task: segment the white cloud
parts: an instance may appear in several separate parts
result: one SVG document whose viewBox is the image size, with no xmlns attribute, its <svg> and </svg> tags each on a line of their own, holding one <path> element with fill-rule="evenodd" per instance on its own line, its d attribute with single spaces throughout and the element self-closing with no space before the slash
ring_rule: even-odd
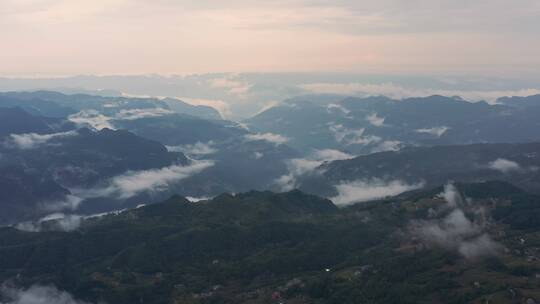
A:
<svg viewBox="0 0 540 304">
<path fill-rule="evenodd" d="M 83 199 L 80 197 L 73 195 L 69 194 L 71 195 L 66 195 L 66 197 L 62 200 L 44 202 L 40 204 L 40 209 L 48 211 L 53 212 L 65 210 L 76 210 L 79 206 Z"/>
<path fill-rule="evenodd" d="M 186 197 L 186 198 L 188 201 L 196 203 L 197 202 L 211 200 L 212 198 L 213 197 L 204 196 L 202 197 Z"/>
<path fill-rule="evenodd" d="M 297 179 L 303 175 L 317 173 L 316 169 L 325 162 L 330 161 L 349 159 L 353 158 L 354 156 L 338 150 L 328 149 L 316 150 L 307 157 L 309 158 L 301 158 L 291 159 L 287 161 L 287 166 L 289 173 L 278 178 L 275 182 L 278 187 L 283 191 L 289 191 L 297 187 Z"/>
<path fill-rule="evenodd" d="M 380 137 L 372 135 L 365 135 L 365 130 L 364 128 L 356 130 L 349 129 L 340 124 L 329 124 L 329 130 L 333 133 L 335 138 L 337 142 L 342 143 L 349 145 L 353 145 L 357 144 L 362 145 L 367 145 L 379 142 L 382 140 Z"/>
<path fill-rule="evenodd" d="M 272 100 L 263 104 L 260 110 L 255 113 L 254 116 L 258 115 L 270 109 L 280 105 L 281 103 L 281 102 L 276 100 Z"/>
<path fill-rule="evenodd" d="M 466 217 L 464 211 L 459 207 L 463 206 L 464 201 L 454 185 L 449 184 L 445 186 L 445 191 L 439 195 L 447 200 L 447 205 L 440 208 L 442 210 L 449 208 L 451 210 L 446 216 L 441 219 L 414 221 L 410 223 L 410 228 L 413 234 L 419 237 L 427 244 L 434 245 L 451 250 L 455 250 L 467 258 L 474 258 L 482 256 L 495 254 L 501 249 L 500 245 L 491 239 L 489 235 L 483 232 L 485 223 L 485 219 L 482 212 L 476 212 L 482 215 L 480 223 L 473 222 Z"/>
<path fill-rule="evenodd" d="M 6 285 L 3 285 L 0 289 L 0 296 L 7 302 L 2 302 L 2 304 L 90 304 L 90 303 L 75 299 L 71 294 L 65 291 L 61 291 L 52 286 L 46 286 L 34 285 L 27 289 L 21 289 Z"/>
<path fill-rule="evenodd" d="M 290 191 L 297 187 L 296 180 L 295 176 L 292 174 L 285 174 L 287 175 L 283 175 L 277 179 L 276 180 L 275 182 L 277 186 L 282 190 L 280 191 Z"/>
<path fill-rule="evenodd" d="M 174 146 L 167 146 L 168 151 L 175 152 L 182 152 L 187 155 L 192 156 L 202 156 L 214 154 L 219 150 L 213 147 L 213 142 L 209 141 L 208 143 L 196 142 L 198 143 L 193 144 Z"/>
<path fill-rule="evenodd" d="M 237 78 L 233 75 L 229 75 L 225 77 L 211 79 L 208 81 L 211 87 L 215 88 L 224 89 L 228 92 L 228 94 L 237 96 L 243 98 L 248 94 L 251 87 L 251 85 L 245 81 Z"/>
<path fill-rule="evenodd" d="M 321 162 L 323 161 L 298 158 L 299 159 L 291 159 L 289 162 L 289 166 L 288 166 L 291 173 L 295 176 L 299 176 L 313 171 L 323 163 Z"/>
<path fill-rule="evenodd" d="M 445 199 L 448 204 L 451 208 L 455 208 L 463 205 L 463 200 L 461 196 L 461 195 L 453 183 L 449 183 L 445 185 L 444 190 L 439 196 Z"/>
<path fill-rule="evenodd" d="M 115 128 L 111 123 L 112 118 L 104 115 L 95 110 L 84 110 L 77 113 L 73 114 L 68 117 L 68 120 L 80 126 L 90 127 L 91 129 L 101 130 L 106 128 L 114 130 Z"/>
<path fill-rule="evenodd" d="M 384 126 L 385 118 L 381 117 L 378 117 L 377 113 L 373 113 L 369 115 L 366 118 L 367 121 L 374 126 L 375 126 L 379 127 Z"/>
<path fill-rule="evenodd" d="M 324 149 L 322 150 L 317 150 L 314 152 L 312 157 L 316 160 L 323 161 L 329 161 L 342 160 L 354 158 L 354 155 L 349 154 L 338 150 L 332 149 Z"/>
<path fill-rule="evenodd" d="M 372 149 L 372 153 L 382 152 L 389 151 L 397 151 L 401 149 L 402 144 L 400 141 L 396 141 L 388 140 L 389 141 L 384 141 L 376 146 L 376 147 Z"/>
<path fill-rule="evenodd" d="M 64 132 L 49 134 L 26 133 L 24 134 L 11 134 L 6 144 L 10 146 L 13 146 L 20 149 L 34 149 L 38 147 L 43 144 L 44 144 L 53 139 L 74 136 L 78 134 L 76 131 L 67 131 L 69 132 Z"/>
<path fill-rule="evenodd" d="M 236 125 L 237 127 L 247 131 L 251 130 L 249 128 L 249 125 L 246 123 L 240 122 L 236 122 Z"/>
<path fill-rule="evenodd" d="M 329 114 L 330 113 L 334 110 L 338 110 L 345 114 L 345 115 L 350 114 L 350 110 L 349 110 L 343 106 L 339 104 L 332 103 L 327 106 L 327 110 Z"/>
<path fill-rule="evenodd" d="M 111 121 L 118 120 L 135 120 L 150 117 L 158 117 L 175 113 L 167 109 L 161 108 L 138 108 L 134 109 L 122 109 L 112 117 L 104 115 L 95 110 L 89 109 L 78 112 L 69 116 L 68 120 L 80 126 L 89 127 L 96 130 L 101 130 L 106 128 L 114 130 L 115 128 Z"/>
<path fill-rule="evenodd" d="M 254 152 L 254 158 L 257 159 L 262 159 L 260 158 L 264 157 L 264 153 L 260 152 Z"/>
<path fill-rule="evenodd" d="M 513 161 L 502 158 L 501 158 L 489 163 L 488 166 L 491 169 L 499 171 L 503 173 L 507 173 L 515 171 L 519 171 L 522 170 L 521 166 L 517 163 Z"/>
<path fill-rule="evenodd" d="M 214 161 L 207 160 L 203 161 L 195 161 L 191 164 L 187 166 L 175 165 L 159 169 L 155 169 L 139 171 L 131 171 L 115 177 L 108 181 L 108 186 L 99 188 L 89 189 L 74 189 L 72 190 L 77 196 L 85 198 L 109 196 L 114 196 L 123 199 L 129 198 L 144 192 L 157 192 L 167 190 L 170 186 L 179 181 L 190 177 L 201 172 L 206 169 L 214 165 Z"/>
<path fill-rule="evenodd" d="M 158 117 L 166 115 L 173 114 L 174 112 L 170 110 L 162 108 L 146 108 L 142 109 L 122 109 L 115 115 L 115 119 L 122 120 L 135 120 L 143 118 L 152 117 Z"/>
<path fill-rule="evenodd" d="M 337 206 L 344 206 L 376 199 L 381 199 L 383 198 L 397 195 L 407 191 L 418 189 L 423 187 L 423 183 L 409 184 L 403 181 L 398 180 L 386 181 L 379 179 L 374 179 L 370 180 L 361 180 L 346 182 L 336 185 L 336 190 L 339 192 L 337 196 L 330 198 Z"/>
<path fill-rule="evenodd" d="M 451 128 L 444 126 L 440 126 L 442 127 L 423 128 L 414 130 L 418 133 L 423 133 L 433 135 L 439 137 L 440 137 L 450 129 Z"/>
<path fill-rule="evenodd" d="M 245 139 L 252 141 L 266 141 L 274 144 L 279 145 L 283 144 L 289 141 L 289 138 L 286 137 L 278 134 L 268 133 L 256 133 L 252 134 L 249 134 L 245 135 Z"/>
<path fill-rule="evenodd" d="M 489 255 L 494 255 L 500 250 L 501 246 L 490 238 L 490 236 L 482 232 L 482 227 L 470 221 L 461 209 L 456 209 L 441 220 L 421 221 L 412 222 L 411 230 L 425 242 L 432 245 L 436 245 L 451 250 L 455 250 L 467 258 L 474 258 Z"/>
<path fill-rule="evenodd" d="M 354 157 L 354 156 L 344 152 L 338 150 L 328 149 L 322 150 L 316 150 L 307 157 L 309 158 L 300 158 L 292 159 L 288 161 L 288 167 L 291 174 L 296 177 L 312 172 L 321 165 L 325 162 L 330 161 L 350 159 Z"/>
<path fill-rule="evenodd" d="M 42 231 L 46 228 L 48 230 L 69 232 L 78 229 L 82 223 L 83 217 L 78 215 L 68 215 L 61 213 L 56 213 L 45 216 L 36 221 L 30 221 L 18 223 L 15 228 L 22 231 L 33 232 L 38 232 Z"/>
<path fill-rule="evenodd" d="M 110 215 L 118 215 L 123 213 L 129 209 L 119 209 L 121 210 L 116 210 L 100 213 L 88 215 L 83 216 L 84 219 L 90 219 L 101 218 Z M 137 209 L 145 206 L 145 204 L 138 204 L 135 209 Z"/>
</svg>

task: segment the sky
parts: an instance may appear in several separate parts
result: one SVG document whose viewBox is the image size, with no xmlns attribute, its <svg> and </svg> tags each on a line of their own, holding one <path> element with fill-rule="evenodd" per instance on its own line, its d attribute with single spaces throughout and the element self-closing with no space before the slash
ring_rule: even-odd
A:
<svg viewBox="0 0 540 304">
<path fill-rule="evenodd" d="M 2 40 L 0 55 L 0 76 L 24 77 L 31 76 L 60 76 L 86 74 L 181 74 L 220 72 L 315 72 L 319 71 L 400 74 L 460 74 L 490 76 L 504 76 L 540 79 L 540 1 L 536 0 L 314 0 L 276 0 L 272 1 L 238 0 L 219 1 L 201 0 L 0 0 L 0 36 Z"/>
</svg>

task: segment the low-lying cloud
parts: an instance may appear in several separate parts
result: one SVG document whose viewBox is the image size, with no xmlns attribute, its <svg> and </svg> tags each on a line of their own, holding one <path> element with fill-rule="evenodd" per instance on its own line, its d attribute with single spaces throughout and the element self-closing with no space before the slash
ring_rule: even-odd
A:
<svg viewBox="0 0 540 304">
<path fill-rule="evenodd" d="M 349 129 L 340 124 L 329 124 L 329 129 L 334 135 L 335 140 L 340 143 L 348 145 L 367 145 L 379 142 L 383 140 L 380 137 L 372 135 L 365 135 L 365 129 L 363 128 L 357 130 Z"/>
<path fill-rule="evenodd" d="M 182 145 L 176 146 L 167 146 L 168 151 L 175 152 L 181 152 L 189 156 L 204 156 L 214 154 L 219 151 L 213 147 L 213 143 L 214 142 L 210 141 L 206 143 L 200 142 L 193 144 Z"/>
<path fill-rule="evenodd" d="M 286 137 L 282 135 L 271 133 L 256 133 L 252 134 L 249 134 L 245 135 L 245 138 L 250 141 L 266 141 L 270 143 L 272 143 L 276 145 L 280 145 L 285 143 L 289 141 L 289 138 Z"/>
<path fill-rule="evenodd" d="M 226 75 L 228 76 L 215 78 L 208 80 L 209 85 L 213 88 L 224 89 L 228 94 L 236 96 L 244 99 L 249 92 L 252 86 L 244 80 L 239 78 L 234 75 Z"/>
<path fill-rule="evenodd" d="M 145 170 L 141 171 L 131 171 L 115 177 L 108 181 L 107 186 L 99 188 L 89 189 L 73 189 L 74 194 L 84 198 L 101 197 L 116 197 L 122 199 L 126 199 L 144 192 L 156 192 L 165 191 L 175 183 L 179 181 L 190 177 L 214 165 L 214 162 L 210 160 L 194 161 L 189 166 L 174 165 L 158 169 Z"/>
<path fill-rule="evenodd" d="M 40 209 L 51 212 L 55 212 L 65 210 L 72 210 L 72 211 L 77 209 L 83 200 L 82 198 L 75 195 L 69 194 L 70 195 L 66 195 L 64 199 L 59 200 L 42 202 L 40 205 Z"/>
<path fill-rule="evenodd" d="M 287 160 L 287 166 L 289 173 L 278 178 L 275 182 L 278 187 L 283 191 L 289 191 L 297 187 L 297 181 L 299 177 L 308 174 L 312 174 L 316 172 L 318 167 L 322 165 L 324 162 L 349 159 L 354 158 L 354 156 L 338 150 L 328 149 L 316 150 L 306 158 L 298 158 Z"/>
<path fill-rule="evenodd" d="M 343 106 L 339 104 L 332 103 L 332 104 L 327 105 L 327 109 L 328 113 L 331 113 L 335 111 L 339 111 L 346 115 L 350 114 L 351 111 L 346 108 Z"/>
<path fill-rule="evenodd" d="M 424 184 L 422 183 L 409 184 L 403 181 L 398 180 L 386 181 L 379 179 L 373 179 L 369 180 L 360 180 L 345 182 L 338 184 L 335 187 L 339 195 L 330 198 L 337 206 L 344 206 L 362 202 L 394 196 L 398 195 L 404 192 L 422 188 Z"/>
<path fill-rule="evenodd" d="M 366 119 L 371 125 L 379 127 L 384 126 L 385 118 L 383 117 L 379 117 L 377 113 L 373 113 L 367 116 L 366 115 Z"/>
<path fill-rule="evenodd" d="M 170 110 L 162 108 L 137 108 L 135 109 L 122 109 L 113 116 L 107 116 L 95 110 L 91 109 L 83 110 L 68 117 L 68 120 L 80 126 L 89 127 L 96 130 L 101 130 L 106 128 L 114 130 L 116 129 L 113 123 L 114 120 L 134 120 L 152 117 L 158 117 L 175 113 Z"/>
<path fill-rule="evenodd" d="M 68 132 L 63 132 L 48 134 L 27 133 L 23 134 L 11 134 L 8 139 L 6 143 L 9 146 L 15 147 L 19 149 L 25 149 L 23 150 L 33 149 L 37 148 L 42 145 L 45 144 L 51 140 L 58 138 L 69 137 L 78 135 L 77 131 L 66 131 Z"/>
<path fill-rule="evenodd" d="M 396 151 L 400 150 L 402 146 L 402 142 L 394 140 L 387 140 L 380 143 L 374 147 L 371 151 L 373 153 L 391 151 Z"/>
<path fill-rule="evenodd" d="M 491 169 L 499 171 L 503 173 L 508 173 L 522 170 L 522 167 L 516 162 L 507 159 L 501 158 L 499 158 L 494 161 L 489 163 L 488 166 Z"/>
<path fill-rule="evenodd" d="M 69 293 L 65 291 L 61 291 L 53 286 L 48 286 L 34 285 L 26 289 L 22 289 L 7 285 L 3 285 L 0 289 L 0 299 L 3 299 L 1 304 L 91 304 L 88 302 L 78 300 Z"/>
<path fill-rule="evenodd" d="M 95 110 L 84 110 L 77 113 L 73 114 L 68 117 L 68 120 L 80 126 L 89 127 L 96 130 L 101 130 L 106 128 L 114 130 L 115 128 L 110 121 L 112 120 L 112 118 L 104 115 Z"/>
<path fill-rule="evenodd" d="M 444 126 L 440 126 L 442 127 L 423 128 L 414 130 L 418 133 L 422 133 L 431 135 L 435 136 L 440 137 L 450 129 L 451 128 Z"/>
<path fill-rule="evenodd" d="M 73 231 L 79 228 L 83 220 L 83 217 L 78 215 L 72 215 L 60 213 L 56 213 L 45 216 L 36 221 L 32 221 L 22 222 L 15 225 L 15 229 L 28 232 L 40 232 L 45 230 L 50 231 L 63 231 L 68 232 Z"/>
<path fill-rule="evenodd" d="M 333 149 L 325 149 L 321 150 L 317 150 L 312 154 L 312 158 L 319 161 L 332 161 L 349 159 L 354 158 L 354 155 L 352 155 L 348 153 Z"/>
<path fill-rule="evenodd" d="M 145 118 L 154 117 L 158 117 L 166 115 L 173 114 L 174 112 L 170 110 L 162 108 L 146 108 L 142 109 L 122 109 L 115 115 L 115 119 L 120 120 L 135 120 Z"/>
<path fill-rule="evenodd" d="M 464 201 L 461 195 L 453 183 L 449 183 L 445 185 L 444 190 L 443 192 L 438 195 L 443 198 L 444 198 L 447 203 L 451 208 L 455 208 L 464 204 Z"/>
<path fill-rule="evenodd" d="M 449 212 L 442 218 L 430 220 L 413 221 L 410 225 L 410 229 L 414 236 L 418 237 L 426 244 L 443 248 L 455 251 L 467 258 L 475 258 L 484 256 L 497 254 L 501 248 L 501 245 L 492 240 L 490 236 L 484 231 L 486 221 L 483 209 L 475 210 L 480 217 L 477 221 L 473 222 L 466 216 L 462 208 L 466 203 L 454 185 L 450 184 L 445 187 L 444 191 L 440 196 L 444 198 L 447 203 L 439 208 L 438 212 Z"/>
</svg>

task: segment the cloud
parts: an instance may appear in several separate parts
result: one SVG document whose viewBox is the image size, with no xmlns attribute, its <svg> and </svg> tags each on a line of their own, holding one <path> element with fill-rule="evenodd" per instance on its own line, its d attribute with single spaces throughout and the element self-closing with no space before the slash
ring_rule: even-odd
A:
<svg viewBox="0 0 540 304">
<path fill-rule="evenodd" d="M 354 157 L 354 156 L 344 152 L 338 150 L 328 149 L 322 150 L 316 150 L 307 158 L 298 158 L 289 160 L 288 163 L 289 171 L 295 176 L 300 176 L 313 171 L 325 162 L 330 161 L 350 159 Z"/>
<path fill-rule="evenodd" d="M 88 215 L 83 216 L 84 219 L 90 219 L 101 218 L 110 215 L 119 215 L 130 209 L 119 209 L 121 210 L 116 210 L 100 213 Z M 141 204 L 137 205 L 135 209 L 137 209 L 146 206 L 146 204 Z"/>
<path fill-rule="evenodd" d="M 522 167 L 517 163 L 513 161 L 502 158 L 498 158 L 498 159 L 494 161 L 489 163 L 488 166 L 491 169 L 499 171 L 503 173 L 508 173 L 516 171 L 521 171 Z"/>
<path fill-rule="evenodd" d="M 252 134 L 249 134 L 245 135 L 245 138 L 250 141 L 266 141 L 274 144 L 279 145 L 283 144 L 289 141 L 289 138 L 286 137 L 278 134 L 268 133 L 256 133 Z"/>
<path fill-rule="evenodd" d="M 44 202 L 40 204 L 40 209 L 52 212 L 66 210 L 75 210 L 79 207 L 80 203 L 84 200 L 82 198 L 74 195 L 69 194 L 62 200 Z"/>
<path fill-rule="evenodd" d="M 198 142 L 194 144 L 181 145 L 177 146 L 167 146 L 168 151 L 175 152 L 182 152 L 187 155 L 192 156 L 202 156 L 214 154 L 218 151 L 216 148 L 212 147 L 213 143 L 214 142 L 210 141 L 207 143 Z"/>
<path fill-rule="evenodd" d="M 434 245 L 451 250 L 455 250 L 467 258 L 475 258 L 483 256 L 496 254 L 502 248 L 499 244 L 492 240 L 490 236 L 482 232 L 482 227 L 470 221 L 461 209 L 456 209 L 441 220 L 421 221 L 414 222 L 411 227 L 415 235 L 419 236 L 422 240 L 428 244 Z"/>
<path fill-rule="evenodd" d="M 15 225 L 15 228 L 22 231 L 31 232 L 40 232 L 45 230 L 50 231 L 63 231 L 68 232 L 73 231 L 79 228 L 83 220 L 83 217 L 78 215 L 68 215 L 61 213 L 56 213 L 45 216 L 36 221 L 32 221 L 22 222 Z"/>
<path fill-rule="evenodd" d="M 313 171 L 322 164 L 322 161 L 297 158 L 299 159 L 291 159 L 289 162 L 289 166 L 288 166 L 291 173 L 295 176 L 299 176 Z"/>
<path fill-rule="evenodd" d="M 34 149 L 44 144 L 53 139 L 74 136 L 79 134 L 75 131 L 67 131 L 69 132 L 64 132 L 49 134 L 26 133 L 24 134 L 11 134 L 8 139 L 6 144 L 17 148 L 26 150 L 29 149 Z"/>
<path fill-rule="evenodd" d="M 350 114 L 350 110 L 349 110 L 343 106 L 339 104 L 332 103 L 327 106 L 327 110 L 329 114 L 330 113 L 335 110 L 337 110 L 341 111 L 344 115 Z"/>
<path fill-rule="evenodd" d="M 166 115 L 173 114 L 174 112 L 170 110 L 162 108 L 146 108 L 144 109 L 122 109 L 115 115 L 115 119 L 122 120 L 134 120 L 151 117 L 158 117 Z"/>
<path fill-rule="evenodd" d="M 111 179 L 107 182 L 107 186 L 90 189 L 71 189 L 76 195 L 84 198 L 101 197 L 116 197 L 122 199 L 126 199 L 144 192 L 157 192 L 166 190 L 175 183 L 179 181 L 190 177 L 201 172 L 206 169 L 214 165 L 214 161 L 206 160 L 204 161 L 193 161 L 189 166 L 173 165 L 165 168 L 139 171 L 131 171 L 115 177 Z"/>
<path fill-rule="evenodd" d="M 418 133 L 423 133 L 433 135 L 439 137 L 440 137 L 451 128 L 444 126 L 440 126 L 442 127 L 425 128 L 419 129 L 414 130 Z"/>
<path fill-rule="evenodd" d="M 262 159 L 260 158 L 264 157 L 264 153 L 260 152 L 254 152 L 254 155 L 253 155 L 255 159 Z"/>
<path fill-rule="evenodd" d="M 104 115 L 95 110 L 83 110 L 68 117 L 68 120 L 80 126 L 89 127 L 93 129 L 100 130 L 107 128 L 110 129 L 115 130 L 115 128 L 111 123 L 112 118 Z"/>
<path fill-rule="evenodd" d="M 279 106 L 281 103 L 281 102 L 276 100 L 272 100 L 263 104 L 262 107 L 252 116 L 256 116 L 272 108 Z"/>
<path fill-rule="evenodd" d="M 213 198 L 208 196 L 204 196 L 202 197 L 186 197 L 187 200 L 191 202 L 197 202 L 210 200 Z"/>
<path fill-rule="evenodd" d="M 237 127 L 242 129 L 246 131 L 250 131 L 249 126 L 247 123 L 239 122 L 235 122 Z"/>
<path fill-rule="evenodd" d="M 365 135 L 365 130 L 364 128 L 356 130 L 349 129 L 340 124 L 329 124 L 329 130 L 333 133 L 335 138 L 337 142 L 346 144 L 347 145 L 353 145 L 357 144 L 362 145 L 367 145 L 379 142 L 382 140 L 380 137 L 372 135 Z"/>
<path fill-rule="evenodd" d="M 394 196 L 395 196 L 404 192 L 422 188 L 424 183 L 408 184 L 403 181 L 398 180 L 386 181 L 379 179 L 373 179 L 369 180 L 360 180 L 344 182 L 335 186 L 338 193 L 337 196 L 330 198 L 337 206 L 344 206 L 362 202 Z"/>
<path fill-rule="evenodd" d="M 400 141 L 390 140 L 386 141 L 384 141 L 376 146 L 376 147 L 372 149 L 372 153 L 382 152 L 389 151 L 397 151 L 401 148 L 402 144 Z"/>
<path fill-rule="evenodd" d="M 450 211 L 447 215 L 440 219 L 412 221 L 409 227 L 413 234 L 421 239 L 424 243 L 456 251 L 467 258 L 475 258 L 483 256 L 497 254 L 502 246 L 492 240 L 488 234 L 484 233 L 485 217 L 483 210 L 477 210 L 477 214 L 482 215 L 478 222 L 474 222 L 466 217 L 464 212 L 461 208 L 465 202 L 454 185 L 448 184 L 440 195 L 447 201 L 446 205 L 440 208 L 439 213 L 450 207 Z"/>
<path fill-rule="evenodd" d="M 158 117 L 175 113 L 167 109 L 161 108 L 147 108 L 141 109 L 137 108 L 135 109 L 122 109 L 112 117 L 104 115 L 95 110 L 89 109 L 78 112 L 69 116 L 68 120 L 80 126 L 89 127 L 96 130 L 101 130 L 106 128 L 116 130 L 112 122 L 113 120 L 134 120 L 151 117 Z"/>
<path fill-rule="evenodd" d="M 366 117 L 366 120 L 368 120 L 368 122 L 374 126 L 380 127 L 385 125 L 384 124 L 385 118 L 379 117 L 378 117 L 377 113 L 372 113 Z"/>
<path fill-rule="evenodd" d="M 376 84 L 366 83 L 312 83 L 308 84 L 299 85 L 299 87 L 311 93 L 324 94 L 338 94 L 363 97 L 372 96 L 378 96 L 383 95 L 391 98 L 400 99 L 415 97 L 426 97 L 434 95 L 439 95 L 451 97 L 454 96 L 461 96 L 466 100 L 471 102 L 486 101 L 492 104 L 496 103 L 497 99 L 503 96 L 528 96 L 540 94 L 540 89 L 504 90 L 488 90 L 484 91 L 474 90 L 453 90 L 435 89 L 427 88 L 423 89 L 417 88 L 409 88 L 391 83 Z"/>
<path fill-rule="evenodd" d="M 0 289 L 0 295 L 3 300 L 2 304 L 90 304 L 90 303 L 75 299 L 71 294 L 65 291 L 61 291 L 53 286 L 46 286 L 34 285 L 27 289 L 21 289 L 6 285 L 3 285 Z"/>
<path fill-rule="evenodd" d="M 445 200 L 451 208 L 455 208 L 463 205 L 463 200 L 461 195 L 453 183 L 449 183 L 445 185 L 444 190 L 439 196 L 445 199 Z"/>
<path fill-rule="evenodd" d="M 324 149 L 322 150 L 317 150 L 313 153 L 313 157 L 315 160 L 324 161 L 332 161 L 349 159 L 354 158 L 354 156 L 350 154 L 338 150 L 332 149 Z"/>
<path fill-rule="evenodd" d="M 290 191 L 296 188 L 297 186 L 296 181 L 296 177 L 291 173 L 289 174 L 283 175 L 280 177 L 276 179 L 275 183 L 281 190 L 285 192 Z"/>
<path fill-rule="evenodd" d="M 307 157 L 309 158 L 301 158 L 291 159 L 287 161 L 288 174 L 282 176 L 275 180 L 275 184 L 283 191 L 289 191 L 297 187 L 297 179 L 303 175 L 316 173 L 316 169 L 325 162 L 330 161 L 349 159 L 353 158 L 354 156 L 338 150 L 328 149 L 316 150 Z"/>
<path fill-rule="evenodd" d="M 251 86 L 250 84 L 243 80 L 239 79 L 233 75 L 228 75 L 225 77 L 215 78 L 208 80 L 209 84 L 213 88 L 225 89 L 229 95 L 233 95 L 244 98 L 250 90 Z"/>
</svg>

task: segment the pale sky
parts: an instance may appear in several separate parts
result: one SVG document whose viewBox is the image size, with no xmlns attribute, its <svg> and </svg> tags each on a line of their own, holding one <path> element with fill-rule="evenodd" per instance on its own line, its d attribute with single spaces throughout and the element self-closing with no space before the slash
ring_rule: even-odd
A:
<svg viewBox="0 0 540 304">
<path fill-rule="evenodd" d="M 540 0 L 277 0 L 273 1 L 239 0 L 28 0 L 0 0 L 0 76 L 41 76 L 87 74 L 177 74 L 223 72 L 332 71 L 382 73 L 458 73 L 506 76 L 539 76 L 540 65 Z"/>
</svg>

